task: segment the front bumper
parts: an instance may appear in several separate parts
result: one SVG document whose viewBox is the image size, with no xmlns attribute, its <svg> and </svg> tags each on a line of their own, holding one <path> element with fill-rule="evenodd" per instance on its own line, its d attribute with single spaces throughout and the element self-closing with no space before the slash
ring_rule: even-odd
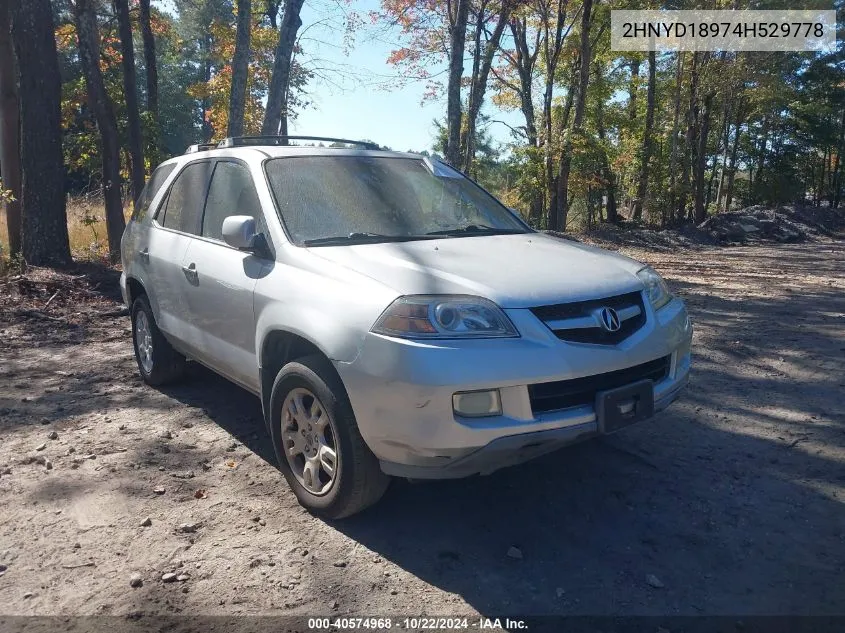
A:
<svg viewBox="0 0 845 633">
<path fill-rule="evenodd" d="M 654 385 L 655 411 L 665 408 L 677 397 L 689 378 L 692 329 L 684 304 L 677 298 L 655 313 L 648 305 L 646 325 L 616 347 L 562 342 L 527 309 L 505 310 L 521 334 L 521 338 L 447 341 L 410 341 L 369 333 L 356 359 L 349 363 L 335 363 L 346 388 L 362 435 L 387 474 L 413 478 L 455 478 L 490 473 L 500 468 L 519 463 L 598 434 L 598 421 L 592 404 L 536 414 L 532 410 L 528 385 L 608 373 L 670 355 L 669 374 Z M 466 419 L 453 414 L 452 395 L 456 392 L 500 388 L 503 413 L 499 416 Z"/>
</svg>

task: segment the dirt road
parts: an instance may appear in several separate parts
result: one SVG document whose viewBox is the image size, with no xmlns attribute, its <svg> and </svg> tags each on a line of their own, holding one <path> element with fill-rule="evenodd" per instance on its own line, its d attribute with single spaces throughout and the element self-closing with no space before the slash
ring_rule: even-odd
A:
<svg viewBox="0 0 845 633">
<path fill-rule="evenodd" d="M 626 251 L 655 265 L 687 301 L 696 327 L 694 374 L 686 396 L 653 421 L 484 478 L 419 485 L 397 482 L 380 505 L 363 515 L 332 525 L 301 511 L 277 472 L 255 398 L 198 367 L 184 385 L 159 391 L 141 385 L 132 356 L 127 318 L 69 317 L 72 322 L 0 318 L 0 614 L 505 614 L 835 614 L 845 610 L 845 242 L 819 242 L 788 246 L 709 249 L 671 254 Z M 180 579 L 162 582 L 168 572 Z M 134 573 L 141 586 L 129 586 Z M 513 546 L 522 558 L 507 555 Z"/>
</svg>

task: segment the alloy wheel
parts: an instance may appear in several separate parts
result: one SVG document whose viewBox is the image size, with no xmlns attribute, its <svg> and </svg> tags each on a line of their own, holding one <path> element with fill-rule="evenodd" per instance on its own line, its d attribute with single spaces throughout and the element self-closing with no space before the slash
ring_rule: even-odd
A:
<svg viewBox="0 0 845 633">
<path fill-rule="evenodd" d="M 146 313 L 142 310 L 138 310 L 135 321 L 135 335 L 136 345 L 141 366 L 146 374 L 150 374 L 154 367 L 152 334 L 149 321 Z"/>
<path fill-rule="evenodd" d="M 339 462 L 339 446 L 334 422 L 319 399 L 307 388 L 297 387 L 290 391 L 283 402 L 281 416 L 282 440 L 284 452 L 289 466 L 298 482 L 310 493 L 319 496 L 327 494 L 336 481 Z"/>
</svg>

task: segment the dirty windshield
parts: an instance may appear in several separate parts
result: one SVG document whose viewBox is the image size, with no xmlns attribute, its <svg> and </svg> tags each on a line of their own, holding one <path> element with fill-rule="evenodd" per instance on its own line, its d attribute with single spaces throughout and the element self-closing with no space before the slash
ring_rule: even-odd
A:
<svg viewBox="0 0 845 633">
<path fill-rule="evenodd" d="M 309 245 L 329 245 L 356 242 L 381 242 L 530 232 L 506 207 L 472 182 L 442 164 L 421 159 L 360 156 L 308 156 L 272 159 L 266 163 L 266 172 L 282 219 L 294 243 Z"/>
</svg>

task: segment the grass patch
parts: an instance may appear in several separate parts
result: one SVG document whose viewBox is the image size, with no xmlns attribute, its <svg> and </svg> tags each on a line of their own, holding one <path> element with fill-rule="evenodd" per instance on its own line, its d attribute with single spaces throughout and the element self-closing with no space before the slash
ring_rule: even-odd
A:
<svg viewBox="0 0 845 633">
<path fill-rule="evenodd" d="M 68 197 L 67 204 L 68 232 L 71 252 L 75 261 L 98 261 L 103 262 L 108 260 L 108 240 L 105 219 L 105 208 L 102 198 L 98 196 L 81 196 L 77 197 Z M 8 243 L 8 235 L 5 208 L 0 208 L 0 260 L 7 261 L 9 256 Z M 131 214 L 131 206 L 127 205 L 123 211 L 127 222 Z"/>
</svg>

